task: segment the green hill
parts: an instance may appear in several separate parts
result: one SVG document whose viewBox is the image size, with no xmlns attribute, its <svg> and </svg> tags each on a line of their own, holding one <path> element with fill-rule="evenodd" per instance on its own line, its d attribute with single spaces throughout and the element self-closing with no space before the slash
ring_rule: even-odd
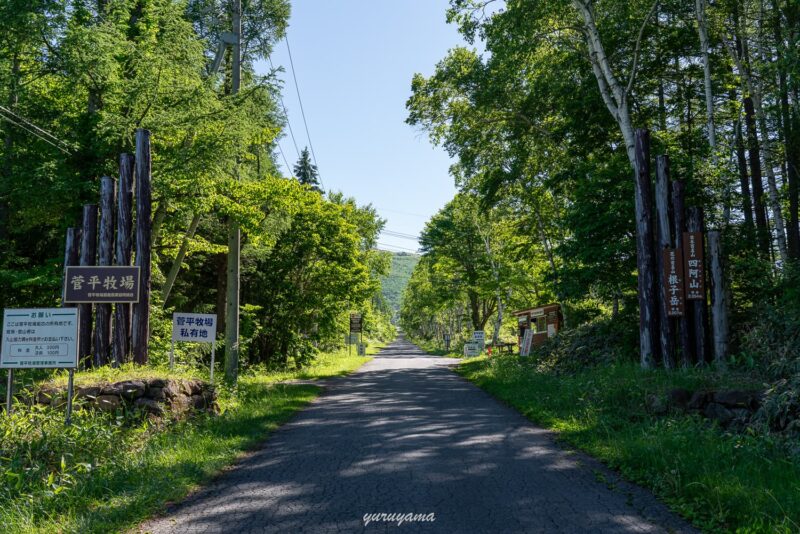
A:
<svg viewBox="0 0 800 534">
<path fill-rule="evenodd" d="M 392 263 L 390 272 L 382 281 L 382 292 L 384 297 L 395 313 L 399 312 L 401 302 L 402 294 L 415 267 L 419 260 L 419 256 L 415 254 L 399 252 L 392 253 Z"/>
</svg>

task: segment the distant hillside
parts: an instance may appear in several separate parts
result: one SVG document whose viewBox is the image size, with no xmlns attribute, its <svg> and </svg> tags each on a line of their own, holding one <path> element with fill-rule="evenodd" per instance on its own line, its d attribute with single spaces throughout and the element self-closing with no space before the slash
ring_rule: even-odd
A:
<svg viewBox="0 0 800 534">
<path fill-rule="evenodd" d="M 394 311 L 399 312 L 402 295 L 414 268 L 419 260 L 419 256 L 415 254 L 396 252 L 392 254 L 392 259 L 391 272 L 382 280 L 382 292 L 384 297 Z"/>
</svg>

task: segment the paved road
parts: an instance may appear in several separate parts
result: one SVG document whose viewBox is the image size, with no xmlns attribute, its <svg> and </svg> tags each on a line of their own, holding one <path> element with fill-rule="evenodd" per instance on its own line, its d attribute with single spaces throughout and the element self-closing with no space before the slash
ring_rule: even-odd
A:
<svg viewBox="0 0 800 534">
<path fill-rule="evenodd" d="M 691 528 L 658 503 L 648 492 L 617 479 L 594 460 L 556 445 L 547 431 L 540 429 L 449 370 L 454 360 L 429 357 L 411 344 L 398 341 L 352 375 L 332 381 L 324 394 L 290 422 L 274 433 L 256 453 L 160 518 L 141 526 L 142 531 L 155 533 L 328 532 L 391 531 L 424 532 L 692 532 Z M 436 521 L 402 523 L 373 520 L 365 525 L 364 514 L 423 514 Z"/>
</svg>

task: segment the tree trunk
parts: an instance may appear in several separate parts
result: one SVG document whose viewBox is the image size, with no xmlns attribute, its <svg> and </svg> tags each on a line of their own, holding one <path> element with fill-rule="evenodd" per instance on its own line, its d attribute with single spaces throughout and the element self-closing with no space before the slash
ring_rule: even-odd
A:
<svg viewBox="0 0 800 534">
<path fill-rule="evenodd" d="M 96 264 L 97 230 L 98 209 L 97 205 L 84 205 L 81 238 L 80 266 L 91 266 Z M 92 363 L 91 355 L 92 337 L 92 303 L 79 304 L 79 360 L 85 367 L 90 367 Z"/>
<path fill-rule="evenodd" d="M 713 344 L 714 363 L 719 366 L 725 366 L 728 350 L 728 301 L 724 278 L 723 261 L 721 247 L 720 231 L 709 231 L 708 240 L 710 263 Z"/>
<path fill-rule="evenodd" d="M 139 128 L 136 132 L 136 154 L 135 158 L 136 172 L 136 264 L 140 269 L 140 288 L 139 301 L 133 305 L 132 336 L 132 350 L 134 363 L 142 366 L 148 363 L 149 324 L 151 277 L 151 237 L 152 227 L 151 212 L 152 208 L 151 199 L 151 172 L 150 131 Z"/>
<path fill-rule="evenodd" d="M 166 280 L 162 289 L 163 306 L 166 307 L 169 296 L 180 269 L 182 263 L 188 250 L 189 242 L 193 237 L 199 224 L 201 217 L 199 213 L 195 213 L 185 234 L 178 252 L 169 272 Z"/>
<path fill-rule="evenodd" d="M 742 202 L 742 208 L 744 219 L 744 229 L 745 237 L 750 245 L 755 246 L 755 229 L 753 217 L 753 211 L 747 167 L 741 120 L 738 117 L 735 123 L 735 146 L 740 183 Z M 731 97 L 735 101 L 735 93 L 732 92 Z"/>
<path fill-rule="evenodd" d="M 695 0 L 696 15 L 698 26 L 698 33 L 701 47 L 701 51 L 704 73 L 704 84 L 706 105 L 707 133 L 709 145 L 712 153 L 712 158 L 716 159 L 715 151 L 716 149 L 716 140 L 714 122 L 714 112 L 713 97 L 709 51 L 709 43 L 708 30 L 706 18 L 706 0 Z"/>
<path fill-rule="evenodd" d="M 657 247 L 655 257 L 658 269 L 657 281 L 659 288 L 658 294 L 659 298 L 659 338 L 662 361 L 665 369 L 673 369 L 675 365 L 673 335 L 673 319 L 668 316 L 669 299 L 670 297 L 668 289 L 663 282 L 666 278 L 665 273 L 666 266 L 663 261 L 663 250 L 672 247 L 671 230 L 669 208 L 670 201 L 669 186 L 669 156 L 662 155 L 657 157 L 656 188 L 657 238 Z"/>
<path fill-rule="evenodd" d="M 102 177 L 101 182 L 101 192 L 98 265 L 103 266 L 110 266 L 113 262 L 114 241 L 115 181 L 109 177 Z M 112 307 L 110 303 L 96 304 L 96 323 L 94 343 L 94 364 L 99 367 L 108 364 L 110 352 L 111 338 L 111 317 Z"/>
<path fill-rule="evenodd" d="M 127 266 L 131 265 L 132 247 L 132 216 L 133 194 L 133 177 L 134 157 L 129 154 L 120 154 L 117 217 L 116 258 L 116 264 L 120 266 Z M 118 366 L 128 360 L 131 350 L 130 336 L 131 332 L 131 305 L 126 303 L 116 303 L 115 307 L 113 347 L 114 364 Z"/>
<path fill-rule="evenodd" d="M 683 257 L 683 233 L 686 229 L 685 222 L 685 184 L 681 181 L 674 181 L 672 185 L 673 231 L 675 238 L 675 249 L 681 253 L 681 257 Z M 681 353 L 681 364 L 683 368 L 690 368 L 694 359 L 694 347 L 691 341 L 691 324 L 690 315 L 692 311 L 691 306 L 686 305 L 684 315 L 678 318 L 678 342 Z"/>
<path fill-rule="evenodd" d="M 770 251 L 770 239 L 766 216 L 766 209 L 764 203 L 763 178 L 762 180 L 760 148 L 755 126 L 753 103 L 749 96 L 743 100 L 745 115 L 745 122 L 747 130 L 750 171 L 751 176 L 757 237 L 759 248 L 764 256 L 768 258 Z"/>
</svg>

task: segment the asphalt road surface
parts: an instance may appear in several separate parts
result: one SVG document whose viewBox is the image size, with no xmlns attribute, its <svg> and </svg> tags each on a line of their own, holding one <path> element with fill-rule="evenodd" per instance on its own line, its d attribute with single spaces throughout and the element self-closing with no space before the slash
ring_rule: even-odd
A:
<svg viewBox="0 0 800 534">
<path fill-rule="evenodd" d="M 324 393 L 306 409 L 270 436 L 261 448 L 200 491 L 170 509 L 165 516 L 141 525 L 141 531 L 154 533 L 373 532 L 611 532 L 615 533 L 695 532 L 646 491 L 620 479 L 591 458 L 558 445 L 548 431 L 539 428 L 448 369 L 454 360 L 427 356 L 416 347 L 400 339 L 352 375 L 330 381 Z"/>
</svg>

